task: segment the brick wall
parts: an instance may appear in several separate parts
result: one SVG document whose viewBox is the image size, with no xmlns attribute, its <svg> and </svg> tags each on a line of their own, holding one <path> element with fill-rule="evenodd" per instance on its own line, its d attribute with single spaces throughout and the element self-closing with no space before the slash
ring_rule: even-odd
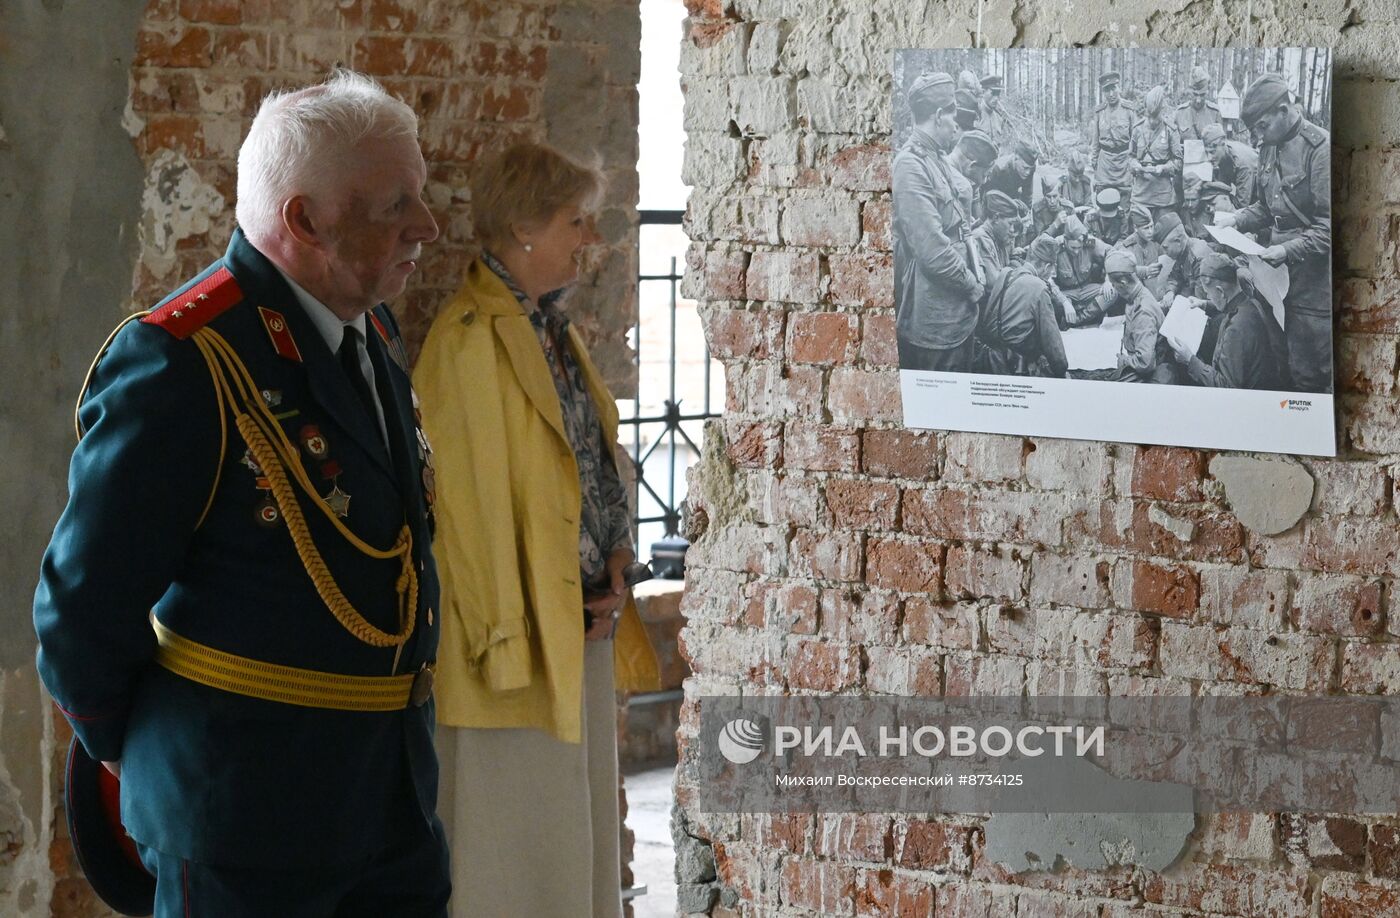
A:
<svg viewBox="0 0 1400 918">
<path fill-rule="evenodd" d="M 1302 460 L 1317 489 L 1303 521 L 1277 537 L 1252 532 L 1231 509 L 1207 451 L 901 429 L 893 330 L 890 222 L 890 68 L 894 48 L 968 46 L 978 17 L 976 1 L 824 3 L 802 0 L 687 0 L 690 17 L 682 63 L 686 100 L 690 292 L 700 300 L 712 352 L 726 364 L 728 413 L 707 429 L 705 458 L 692 480 L 691 574 L 682 644 L 694 670 L 687 695 L 835 692 L 898 694 L 1400 693 L 1400 609 L 1391 609 L 1400 538 L 1392 497 L 1400 440 L 1395 394 L 1400 315 L 1400 75 L 1400 9 L 1386 0 L 1255 0 L 1254 44 L 1321 44 L 1336 47 L 1334 163 L 1341 453 L 1335 461 Z M 699 812 L 685 748 L 698 727 L 691 704 L 683 713 L 678 836 L 690 874 L 681 876 L 682 912 L 735 915 L 1095 916 L 1356 916 L 1400 913 L 1400 821 L 1394 818 L 1241 816 L 1201 817 L 1181 862 L 1162 873 L 1131 869 L 1014 874 L 986 857 L 986 826 L 980 819 L 868 815 L 723 817 Z M 1243 45 L 1245 4 L 1009 1 L 984 4 L 987 45 Z"/>
</svg>

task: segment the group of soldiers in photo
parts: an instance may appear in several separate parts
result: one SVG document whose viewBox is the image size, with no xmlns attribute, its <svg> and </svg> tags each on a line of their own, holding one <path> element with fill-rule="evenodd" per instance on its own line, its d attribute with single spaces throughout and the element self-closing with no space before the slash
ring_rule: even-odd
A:
<svg viewBox="0 0 1400 918">
<path fill-rule="evenodd" d="M 1102 73 L 1098 81 L 1099 103 L 1081 141 L 1047 164 L 1040 155 L 1047 146 L 1002 106 L 1003 76 L 925 71 L 907 89 L 912 129 L 893 160 L 897 330 L 900 368 L 1325 393 L 1332 386 L 1330 257 L 1331 241 L 1329 134 L 1308 119 L 1282 74 L 1259 75 L 1245 88 L 1237 120 L 1221 118 L 1205 68 L 1193 67 L 1186 97 L 1172 100 L 1159 84 L 1126 101 L 1119 72 Z M 1122 337 L 1115 368 L 1072 369 L 1066 356 L 1064 331 L 1116 323 L 1122 316 Z M 1267 270 L 1214 239 L 1207 226 L 1232 227 L 1258 242 L 1258 264 L 1288 267 L 1280 317 L 1254 276 Z M 1161 331 L 1164 317 L 1178 296 L 1208 316 L 1199 345 Z M 1184 151 L 1191 140 L 1210 168 L 1191 168 Z"/>
</svg>

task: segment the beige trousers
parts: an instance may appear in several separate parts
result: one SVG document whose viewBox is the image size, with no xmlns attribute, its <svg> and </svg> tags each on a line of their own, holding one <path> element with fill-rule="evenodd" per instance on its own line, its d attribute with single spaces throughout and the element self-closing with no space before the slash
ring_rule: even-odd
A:
<svg viewBox="0 0 1400 918">
<path fill-rule="evenodd" d="M 453 891 L 450 914 L 455 918 L 621 918 L 617 729 L 611 641 L 585 642 L 582 744 L 563 743 L 539 729 L 436 728 L 441 777 L 438 809 L 450 843 Z"/>
</svg>

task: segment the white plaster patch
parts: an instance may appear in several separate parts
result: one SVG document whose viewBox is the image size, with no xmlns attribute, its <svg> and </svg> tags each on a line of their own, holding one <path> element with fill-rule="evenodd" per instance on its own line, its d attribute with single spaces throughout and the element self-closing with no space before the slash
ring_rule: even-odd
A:
<svg viewBox="0 0 1400 918">
<path fill-rule="evenodd" d="M 206 232 L 210 229 L 212 219 L 226 210 L 227 202 L 212 185 L 204 181 L 184 156 L 174 151 L 166 150 L 158 154 L 150 166 L 142 196 L 143 215 L 139 231 L 140 244 L 144 262 L 156 277 L 163 277 L 176 266 L 176 244 L 179 240 Z"/>
<path fill-rule="evenodd" d="M 1196 525 L 1192 522 L 1174 517 L 1155 504 L 1149 507 L 1148 516 L 1151 521 L 1165 529 L 1181 542 L 1190 542 Z"/>
<path fill-rule="evenodd" d="M 140 135 L 145 128 L 145 121 L 135 111 L 133 103 L 136 88 L 134 76 L 128 74 L 128 89 L 126 101 L 121 120 L 121 125 L 128 135 L 134 139 Z M 146 87 L 155 81 L 150 76 L 143 80 L 143 91 L 150 91 Z"/>
<path fill-rule="evenodd" d="M 1241 523 L 1253 531 L 1265 535 L 1280 534 L 1293 527 L 1311 505 L 1315 483 L 1308 471 L 1299 463 L 1234 455 L 1219 455 L 1210 461 L 1209 472 L 1224 485 L 1227 502 Z"/>
</svg>

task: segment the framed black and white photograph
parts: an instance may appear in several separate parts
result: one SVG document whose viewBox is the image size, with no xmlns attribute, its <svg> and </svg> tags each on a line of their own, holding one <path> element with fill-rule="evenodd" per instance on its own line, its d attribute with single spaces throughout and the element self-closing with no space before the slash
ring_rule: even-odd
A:
<svg viewBox="0 0 1400 918">
<path fill-rule="evenodd" d="M 908 49 L 894 56 L 893 217 L 896 325 L 904 419 L 906 426 L 1334 456 L 1330 163 L 1332 60 L 1327 48 L 1083 49 Z"/>
</svg>

